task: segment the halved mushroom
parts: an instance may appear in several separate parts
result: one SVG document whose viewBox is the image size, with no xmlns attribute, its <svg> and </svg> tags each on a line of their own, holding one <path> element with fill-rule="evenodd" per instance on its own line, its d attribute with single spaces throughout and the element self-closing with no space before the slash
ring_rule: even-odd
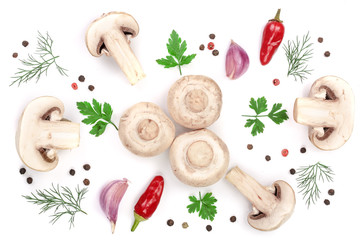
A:
<svg viewBox="0 0 360 240">
<path fill-rule="evenodd" d="M 124 112 L 120 120 L 119 129 L 119 136 L 124 146 L 130 151 L 137 155 L 145 157 L 149 157 L 157 155 L 165 151 L 172 143 L 175 136 L 175 127 L 173 123 L 160 108 L 160 107 L 153 103 L 147 102 L 142 102 L 136 104 Z"/>
<path fill-rule="evenodd" d="M 104 54 L 107 56 L 112 56 L 120 67 L 132 85 L 136 84 L 137 82 L 145 77 L 143 70 L 138 60 L 132 51 L 129 45 L 130 43 L 130 38 L 136 37 L 139 31 L 139 26 L 135 19 L 129 14 L 122 12 L 111 12 L 107 14 L 104 14 L 93 22 L 89 27 L 86 34 L 86 44 L 89 51 L 93 56 L 98 57 Z"/>
<path fill-rule="evenodd" d="M 189 75 L 181 78 L 174 83 L 170 89 L 168 95 L 168 110 L 173 119 L 179 124 L 187 128 L 194 129 L 199 129 L 208 127 L 219 118 L 222 105 L 222 94 L 221 90 L 214 80 L 208 77 L 200 75 Z"/>
<path fill-rule="evenodd" d="M 333 150 L 342 146 L 350 137 L 353 129 L 354 121 L 354 95 L 352 90 L 348 83 L 339 77 L 331 76 L 326 76 L 315 81 L 310 90 L 309 97 L 305 98 L 297 98 L 294 105 L 294 120 L 298 123 L 309 126 L 309 139 L 317 148 L 324 150 Z"/>
<path fill-rule="evenodd" d="M 170 162 L 174 175 L 182 182 L 191 186 L 202 187 L 211 185 L 215 183 L 225 175 L 229 162 L 229 152 L 225 143 L 215 134 L 209 130 L 204 129 L 194 131 L 185 133 L 176 137 L 170 149 L 169 158 L 170 156 Z"/>
<path fill-rule="evenodd" d="M 238 167 L 233 167 L 226 176 L 226 179 L 236 187 L 253 205 L 253 210 L 247 217 L 249 224 L 256 229 L 264 231 L 273 230 L 281 226 L 284 222 L 290 218 L 294 209 L 296 201 L 294 192 L 290 185 L 284 181 L 280 180 L 276 181 L 269 187 L 264 187 L 258 183 L 255 179 L 245 173 Z"/>
<path fill-rule="evenodd" d="M 29 167 L 35 170 L 42 171 L 49 171 L 56 167 L 58 162 L 57 150 L 70 149 L 78 147 L 80 139 L 80 124 L 71 122 L 68 120 L 63 120 L 64 106 L 60 100 L 54 97 L 38 97 L 29 103 L 23 112 L 19 122 L 16 137 L 16 145 L 18 153 L 22 161 Z"/>
</svg>

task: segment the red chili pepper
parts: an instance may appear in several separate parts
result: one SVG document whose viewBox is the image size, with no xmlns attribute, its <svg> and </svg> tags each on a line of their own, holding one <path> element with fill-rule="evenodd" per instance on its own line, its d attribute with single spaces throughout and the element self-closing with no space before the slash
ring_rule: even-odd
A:
<svg viewBox="0 0 360 240">
<path fill-rule="evenodd" d="M 263 32 L 262 43 L 260 53 L 260 61 L 262 65 L 265 65 L 269 63 L 272 57 L 280 45 L 282 41 L 284 34 L 285 29 L 280 18 L 280 10 L 279 8 L 274 19 L 269 20 L 265 27 Z"/>
<path fill-rule="evenodd" d="M 142 194 L 134 208 L 134 214 L 135 220 L 133 225 L 131 229 L 131 231 L 135 231 L 136 228 L 141 221 L 144 221 L 150 218 L 155 211 L 160 201 L 162 194 L 164 186 L 164 180 L 162 176 L 156 176 L 151 182 L 145 192 Z"/>
</svg>

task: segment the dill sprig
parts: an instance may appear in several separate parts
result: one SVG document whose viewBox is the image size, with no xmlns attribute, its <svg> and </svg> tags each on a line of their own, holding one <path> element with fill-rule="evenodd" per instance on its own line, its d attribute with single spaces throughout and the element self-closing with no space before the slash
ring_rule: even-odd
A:
<svg viewBox="0 0 360 240">
<path fill-rule="evenodd" d="M 295 42 L 294 40 L 287 42 L 287 45 L 283 45 L 287 59 L 288 63 L 288 69 L 287 76 L 293 76 L 296 82 L 298 78 L 302 81 L 308 78 L 306 75 L 309 75 L 313 70 L 308 69 L 307 62 L 311 59 L 313 54 L 313 49 L 310 47 L 314 44 L 309 42 L 310 40 L 309 31 L 305 36 L 304 34 L 301 43 L 297 35 Z"/>
<path fill-rule="evenodd" d="M 303 199 L 306 199 L 306 205 L 309 207 L 311 203 L 315 204 L 315 203 L 320 197 L 321 192 L 317 183 L 321 180 L 323 183 L 326 179 L 327 182 L 333 181 L 333 177 L 334 173 L 330 167 L 320 163 L 319 161 L 315 164 L 304 167 L 301 167 L 296 171 L 299 176 L 296 180 L 298 181 L 298 188 L 301 190 L 298 192 L 303 194 Z"/>
<path fill-rule="evenodd" d="M 47 72 L 50 66 L 54 64 L 59 73 L 63 76 L 67 76 L 66 69 L 61 67 L 57 64 L 56 60 L 60 56 L 55 56 L 52 49 L 53 45 L 53 41 L 47 32 L 45 37 L 38 31 L 37 44 L 37 48 L 35 52 L 38 58 L 34 57 L 34 55 L 29 54 L 27 59 L 21 59 L 20 62 L 27 68 L 18 68 L 18 70 L 12 78 L 15 79 L 10 85 L 11 86 L 16 83 L 18 83 L 18 87 L 21 83 L 25 83 L 34 78 L 38 81 L 43 74 L 47 75 Z"/>
<path fill-rule="evenodd" d="M 74 226 L 75 214 L 79 212 L 86 214 L 86 212 L 82 210 L 80 206 L 81 202 L 84 198 L 84 195 L 88 192 L 87 188 L 80 189 L 79 187 L 75 188 L 76 193 L 75 194 L 69 189 L 71 188 L 61 186 L 61 189 L 58 184 L 56 188 L 52 183 L 52 187 L 48 190 L 46 189 L 42 190 L 38 190 L 30 195 L 23 197 L 33 204 L 40 205 L 41 207 L 39 214 L 47 212 L 49 210 L 54 209 L 53 214 L 49 216 L 53 219 L 49 222 L 53 224 L 59 220 L 59 218 L 65 215 L 70 215 L 69 224 L 70 222 L 70 228 Z"/>
</svg>

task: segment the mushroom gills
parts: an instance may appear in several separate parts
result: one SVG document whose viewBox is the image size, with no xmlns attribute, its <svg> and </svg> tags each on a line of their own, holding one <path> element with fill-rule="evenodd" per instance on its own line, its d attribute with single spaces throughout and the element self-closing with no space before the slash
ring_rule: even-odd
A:
<svg viewBox="0 0 360 240">
<path fill-rule="evenodd" d="M 250 218 L 254 220 L 257 220 L 262 218 L 266 216 L 265 213 L 262 212 L 256 209 L 256 207 L 253 207 L 253 212 L 257 212 L 254 214 L 249 215 Z M 275 190 L 274 194 L 279 200 L 281 197 L 281 188 L 279 188 L 279 185 L 275 183 L 274 186 L 274 190 Z M 261 197 L 259 196 L 258 196 L 259 198 Z"/>
</svg>

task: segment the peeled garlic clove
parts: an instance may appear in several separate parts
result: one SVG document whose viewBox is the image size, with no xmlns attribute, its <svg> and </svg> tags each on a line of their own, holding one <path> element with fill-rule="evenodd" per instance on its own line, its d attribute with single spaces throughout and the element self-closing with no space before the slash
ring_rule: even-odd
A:
<svg viewBox="0 0 360 240">
<path fill-rule="evenodd" d="M 105 186 L 102 190 L 100 196 L 100 204 L 103 211 L 106 215 L 110 222 L 111 223 L 112 233 L 114 233 L 116 222 L 117 221 L 118 209 L 120 203 L 128 187 L 128 180 L 125 178 L 121 180 L 116 180 L 112 181 Z"/>
<path fill-rule="evenodd" d="M 244 74 L 247 70 L 249 66 L 249 58 L 245 50 L 232 40 L 231 39 L 231 43 L 226 55 L 226 61 L 225 65 L 226 69 L 226 76 L 233 80 L 238 78 Z"/>
</svg>

